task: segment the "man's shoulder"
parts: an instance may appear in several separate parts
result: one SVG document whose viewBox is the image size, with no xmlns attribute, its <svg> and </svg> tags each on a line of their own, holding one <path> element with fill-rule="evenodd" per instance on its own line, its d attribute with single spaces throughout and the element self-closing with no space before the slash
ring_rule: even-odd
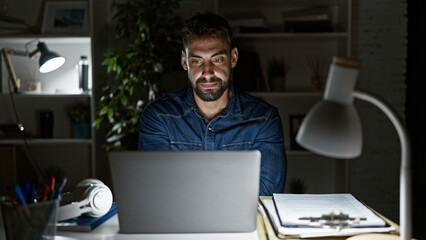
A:
<svg viewBox="0 0 426 240">
<path fill-rule="evenodd" d="M 263 115 L 266 113 L 271 113 L 275 111 L 277 111 L 276 107 L 257 97 L 245 92 L 241 91 L 239 93 L 241 106 L 243 111 L 247 114 L 254 115 Z"/>
<path fill-rule="evenodd" d="M 187 89 L 186 87 L 171 93 L 169 93 L 162 97 L 150 103 L 147 107 L 148 108 L 158 114 L 168 114 L 172 115 L 177 114 L 182 114 L 184 111 L 185 101 L 187 101 Z"/>
</svg>

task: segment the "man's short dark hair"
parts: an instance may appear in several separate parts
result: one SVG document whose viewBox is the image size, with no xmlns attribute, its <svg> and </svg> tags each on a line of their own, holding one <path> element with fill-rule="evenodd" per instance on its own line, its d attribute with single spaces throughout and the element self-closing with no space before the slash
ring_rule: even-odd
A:
<svg viewBox="0 0 426 240">
<path fill-rule="evenodd" d="M 189 42 L 193 39 L 199 37 L 212 35 L 211 36 L 225 37 L 232 48 L 232 29 L 226 19 L 214 13 L 210 12 L 205 12 L 203 13 L 198 13 L 186 21 L 183 28 L 181 32 L 182 34 L 182 39 L 184 46 L 187 46 Z"/>
</svg>

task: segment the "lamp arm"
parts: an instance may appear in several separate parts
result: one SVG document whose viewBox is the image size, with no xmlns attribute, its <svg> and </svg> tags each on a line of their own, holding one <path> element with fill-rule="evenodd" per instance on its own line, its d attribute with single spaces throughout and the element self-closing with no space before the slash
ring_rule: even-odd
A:
<svg viewBox="0 0 426 240">
<path fill-rule="evenodd" d="M 41 51 L 37 48 L 36 50 L 35 48 L 35 50 L 31 52 L 26 54 L 28 56 L 31 58 L 34 58 L 36 55 L 37 54 Z"/>
<path fill-rule="evenodd" d="M 401 148 L 401 159 L 400 182 L 400 239 L 405 240 L 409 240 L 412 236 L 412 223 L 411 186 L 411 149 L 409 137 L 404 125 L 398 116 L 398 115 L 389 105 L 379 98 L 367 93 L 355 90 L 353 91 L 353 97 L 366 101 L 374 105 L 383 111 L 393 124 L 397 131 L 400 140 Z"/>
<path fill-rule="evenodd" d="M 5 61 L 6 66 L 13 84 L 14 86 L 14 91 L 17 92 L 20 87 L 20 81 L 16 76 L 13 66 L 11 62 L 9 54 L 11 53 L 11 50 L 9 50 L 4 48 L 0 51 L 2 51 L 2 54 Z"/>
<path fill-rule="evenodd" d="M 14 92 L 18 92 L 19 87 L 20 89 L 21 82 L 20 84 L 20 79 L 18 79 L 14 70 L 12 63 L 10 59 L 10 55 L 22 56 L 27 57 L 33 58 L 36 54 L 40 52 L 38 48 L 31 52 L 25 51 L 19 51 L 11 49 L 3 48 L 1 49 L 4 60 L 11 79 L 13 83 L 14 87 Z"/>
</svg>

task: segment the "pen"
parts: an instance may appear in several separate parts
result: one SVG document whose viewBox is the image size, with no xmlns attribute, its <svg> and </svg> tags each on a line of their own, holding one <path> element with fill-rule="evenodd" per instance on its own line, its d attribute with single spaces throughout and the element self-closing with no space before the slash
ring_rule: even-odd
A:
<svg viewBox="0 0 426 240">
<path fill-rule="evenodd" d="M 49 196 L 48 199 L 49 200 L 55 199 L 54 198 L 56 195 L 56 193 L 59 188 L 59 184 L 57 183 L 54 188 L 53 191 L 51 191 Z"/>
<path fill-rule="evenodd" d="M 27 202 L 30 203 L 37 203 L 36 192 L 35 188 L 35 184 L 32 184 L 30 194 L 28 199 L 27 197 Z"/>
<path fill-rule="evenodd" d="M 67 181 L 67 177 L 65 177 L 62 182 L 57 191 L 56 190 L 55 199 L 59 199 L 61 193 Z"/>
<path fill-rule="evenodd" d="M 18 214 L 21 213 L 21 209 L 19 208 L 19 204 L 16 199 L 12 199 L 12 205 L 15 207 L 16 211 Z"/>
<path fill-rule="evenodd" d="M 50 191 L 53 192 L 54 191 L 55 183 L 55 176 L 52 176 L 51 179 L 50 187 Z"/>
<path fill-rule="evenodd" d="M 24 185 L 23 196 L 25 200 L 28 200 L 28 194 L 30 186 L 29 183 L 25 183 Z"/>
<path fill-rule="evenodd" d="M 45 186 L 45 188 L 42 196 L 40 200 L 41 201 L 46 201 L 47 200 L 47 196 L 50 189 L 50 187 L 49 186 Z"/>
<path fill-rule="evenodd" d="M 15 185 L 14 188 L 14 192 L 16 197 L 20 203 L 21 203 L 25 213 L 29 218 L 30 214 L 30 213 L 27 205 L 23 194 L 19 186 L 20 185 Z"/>
<path fill-rule="evenodd" d="M 55 176 L 52 175 L 49 188 L 46 194 L 46 191 L 43 195 L 43 199 L 44 199 L 43 201 L 52 199 L 54 195 L 55 187 Z M 45 194 L 47 195 L 44 195 Z"/>
</svg>

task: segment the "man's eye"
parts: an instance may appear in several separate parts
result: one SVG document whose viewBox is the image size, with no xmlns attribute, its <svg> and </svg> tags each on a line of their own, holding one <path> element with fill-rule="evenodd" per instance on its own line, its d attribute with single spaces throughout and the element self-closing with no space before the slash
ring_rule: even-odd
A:
<svg viewBox="0 0 426 240">
<path fill-rule="evenodd" d="M 199 60 L 194 59 L 190 61 L 192 62 L 190 63 L 197 64 L 201 63 L 201 61 Z"/>
<path fill-rule="evenodd" d="M 223 61 L 223 58 L 217 58 L 213 60 L 215 63 L 219 63 Z"/>
</svg>

